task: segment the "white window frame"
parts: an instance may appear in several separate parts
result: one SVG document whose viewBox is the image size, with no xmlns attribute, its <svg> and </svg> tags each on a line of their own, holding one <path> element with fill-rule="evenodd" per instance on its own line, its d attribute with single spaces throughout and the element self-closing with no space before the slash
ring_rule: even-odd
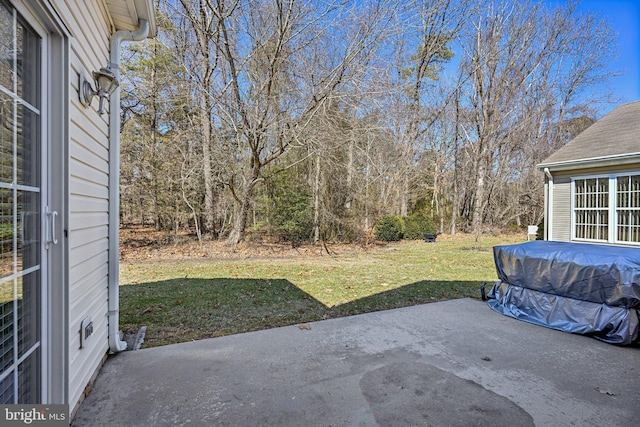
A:
<svg viewBox="0 0 640 427">
<path fill-rule="evenodd" d="M 635 173 L 623 173 L 616 175 L 616 187 L 614 188 L 615 192 L 615 204 L 614 208 L 615 222 L 615 241 L 619 244 L 623 244 L 640 245 L 640 242 L 629 241 L 623 240 L 618 239 L 619 219 L 619 210 L 626 210 L 624 207 L 620 208 L 617 205 L 617 197 L 618 193 L 617 180 L 620 177 L 640 177 L 640 171 Z M 636 206 L 629 209 L 629 210 L 633 210 L 640 211 L 640 206 Z M 640 224 L 636 224 L 634 225 L 640 226 Z"/>
<path fill-rule="evenodd" d="M 607 174 L 602 174 L 584 175 L 571 177 L 571 240 L 594 243 L 604 243 L 636 246 L 640 246 L 640 242 L 625 241 L 618 239 L 618 219 L 617 196 L 617 183 L 618 177 L 640 176 L 640 172 L 628 171 L 630 172 L 623 172 Z M 581 238 L 576 236 L 576 223 L 577 219 L 576 212 L 576 181 L 590 179 L 608 179 L 608 234 L 605 239 L 593 239 Z"/>
</svg>

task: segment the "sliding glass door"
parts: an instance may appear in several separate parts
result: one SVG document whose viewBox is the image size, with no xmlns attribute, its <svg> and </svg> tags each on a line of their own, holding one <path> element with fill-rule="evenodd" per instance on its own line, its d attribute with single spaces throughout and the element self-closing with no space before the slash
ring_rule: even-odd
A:
<svg viewBox="0 0 640 427">
<path fill-rule="evenodd" d="M 42 348 L 41 344 L 42 286 L 43 271 L 41 267 L 42 245 L 42 168 L 41 153 L 42 139 L 41 58 L 42 40 L 6 0 L 0 0 L 0 404 L 25 403 L 39 403 L 41 399 L 41 384 Z"/>
</svg>

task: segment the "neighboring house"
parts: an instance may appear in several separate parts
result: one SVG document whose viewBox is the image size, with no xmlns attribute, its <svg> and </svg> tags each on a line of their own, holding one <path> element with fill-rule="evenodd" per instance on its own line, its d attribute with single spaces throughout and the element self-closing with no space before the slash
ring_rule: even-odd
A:
<svg viewBox="0 0 640 427">
<path fill-rule="evenodd" d="M 640 101 L 618 107 L 586 130 L 539 165 L 546 175 L 545 194 L 545 239 L 558 241 L 640 246 Z"/>
<path fill-rule="evenodd" d="M 117 352 L 127 348 L 118 335 L 118 255 L 119 95 L 117 90 L 108 98 L 95 97 L 81 101 L 81 78 L 106 66 L 116 73 L 103 72 L 103 87 L 119 75 L 120 43 L 127 40 L 141 40 L 156 34 L 152 0 L 0 0 L 0 404 L 23 403 L 67 404 L 74 410 L 109 352 Z M 104 101 L 105 114 L 98 113 L 100 101 Z M 96 89 L 96 82 L 90 77 L 90 85 Z"/>
</svg>

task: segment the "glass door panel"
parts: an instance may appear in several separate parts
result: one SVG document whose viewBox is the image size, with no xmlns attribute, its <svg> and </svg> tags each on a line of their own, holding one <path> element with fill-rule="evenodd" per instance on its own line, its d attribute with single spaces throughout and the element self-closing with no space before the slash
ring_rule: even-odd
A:
<svg viewBox="0 0 640 427">
<path fill-rule="evenodd" d="M 41 401 L 41 297 L 42 281 L 41 260 L 42 242 L 41 141 L 40 132 L 41 122 L 40 99 L 40 51 L 41 39 L 6 0 L 0 0 L 0 360 L 0 404 L 37 403 Z"/>
</svg>

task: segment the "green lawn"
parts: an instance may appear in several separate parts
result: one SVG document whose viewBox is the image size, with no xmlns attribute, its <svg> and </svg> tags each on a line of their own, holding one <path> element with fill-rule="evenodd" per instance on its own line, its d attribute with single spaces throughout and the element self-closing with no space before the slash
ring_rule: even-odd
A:
<svg viewBox="0 0 640 427">
<path fill-rule="evenodd" d="M 148 347 L 244 332 L 411 305 L 465 297 L 480 298 L 479 288 L 483 282 L 495 282 L 496 276 L 491 248 L 495 245 L 524 242 L 522 236 L 482 237 L 476 250 L 473 236 L 441 236 L 436 243 L 405 241 L 366 251 L 346 255 L 238 260 L 200 260 L 121 263 L 120 322 L 123 329 L 148 326 L 144 347 Z"/>
</svg>

